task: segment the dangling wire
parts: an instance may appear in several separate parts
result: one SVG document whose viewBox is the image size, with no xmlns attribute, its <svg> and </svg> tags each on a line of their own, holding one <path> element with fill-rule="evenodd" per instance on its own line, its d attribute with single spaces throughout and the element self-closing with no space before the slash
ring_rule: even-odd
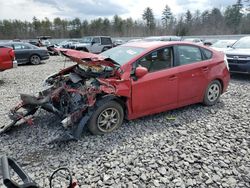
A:
<svg viewBox="0 0 250 188">
<path fill-rule="evenodd" d="M 72 184 L 73 186 L 72 182 L 73 182 L 71 173 L 69 169 L 65 167 L 61 167 L 61 168 L 56 169 L 52 174 L 49 179 L 50 184 L 50 188 L 52 188 L 52 182 L 54 178 L 54 175 L 58 172 L 63 170 L 68 172 L 69 180 L 69 186 L 66 188 L 72 188 Z"/>
</svg>

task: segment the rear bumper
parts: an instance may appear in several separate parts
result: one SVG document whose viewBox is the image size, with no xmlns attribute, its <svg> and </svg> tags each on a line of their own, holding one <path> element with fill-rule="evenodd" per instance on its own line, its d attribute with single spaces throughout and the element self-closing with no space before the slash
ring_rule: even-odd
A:
<svg viewBox="0 0 250 188">
<path fill-rule="evenodd" d="M 14 61 L 8 60 L 10 61 L 5 61 L 1 63 L 0 64 L 0 71 L 3 71 L 9 69 L 18 67 L 17 66 L 17 62 L 15 59 Z"/>
</svg>

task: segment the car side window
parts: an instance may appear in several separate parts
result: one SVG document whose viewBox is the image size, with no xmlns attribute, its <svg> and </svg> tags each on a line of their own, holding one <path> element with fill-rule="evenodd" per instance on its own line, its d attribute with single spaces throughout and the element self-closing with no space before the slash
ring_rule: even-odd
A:
<svg viewBox="0 0 250 188">
<path fill-rule="evenodd" d="M 14 50 L 19 50 L 23 49 L 22 46 L 22 44 L 14 44 Z"/>
<path fill-rule="evenodd" d="M 22 49 L 31 49 L 31 47 L 27 45 L 22 45 Z"/>
<path fill-rule="evenodd" d="M 98 37 L 94 38 L 93 38 L 92 42 L 95 43 L 100 43 L 100 38 Z"/>
<path fill-rule="evenodd" d="M 202 55 L 200 50 L 199 47 L 191 46 L 188 45 L 184 46 L 185 45 L 181 46 L 182 45 L 178 46 L 177 47 L 179 60 L 178 65 L 184 65 L 193 63 L 202 61 Z"/>
<path fill-rule="evenodd" d="M 138 65 L 147 68 L 149 72 L 153 72 L 169 68 L 172 66 L 173 62 L 173 51 L 171 47 L 167 47 L 169 48 L 165 48 L 154 51 L 149 54 L 148 54 L 137 61 Z"/>
<path fill-rule="evenodd" d="M 14 50 L 20 50 L 27 49 L 31 49 L 31 47 L 27 45 L 23 44 L 14 44 Z"/>
</svg>

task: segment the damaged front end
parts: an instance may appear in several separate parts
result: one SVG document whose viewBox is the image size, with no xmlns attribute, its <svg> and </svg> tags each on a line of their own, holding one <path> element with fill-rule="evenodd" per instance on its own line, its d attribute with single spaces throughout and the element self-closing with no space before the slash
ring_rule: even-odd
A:
<svg viewBox="0 0 250 188">
<path fill-rule="evenodd" d="M 46 89 L 38 93 L 37 97 L 25 94 L 21 94 L 21 102 L 15 107 L 10 110 L 9 118 L 13 121 L 10 125 L 5 126 L 0 129 L 0 133 L 5 131 L 19 122 L 22 121 L 32 124 L 33 116 L 38 109 L 42 109 L 57 115 L 61 120 L 62 126 L 72 131 L 64 135 L 64 138 L 59 138 L 62 140 L 79 139 L 86 123 L 87 123 L 99 101 L 108 100 L 117 94 L 115 84 L 111 84 L 105 80 L 108 78 L 113 78 L 119 80 L 121 75 L 119 65 L 116 64 L 109 59 L 103 59 L 93 54 L 81 53 L 80 57 L 67 51 L 61 51 L 61 53 L 78 63 L 76 65 L 66 68 L 59 72 L 48 77 L 44 82 Z"/>
</svg>

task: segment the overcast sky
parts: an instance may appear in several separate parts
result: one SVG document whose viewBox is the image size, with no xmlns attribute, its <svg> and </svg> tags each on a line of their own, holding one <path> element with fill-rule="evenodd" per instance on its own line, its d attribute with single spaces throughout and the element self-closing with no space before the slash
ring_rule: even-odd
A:
<svg viewBox="0 0 250 188">
<path fill-rule="evenodd" d="M 141 19 L 143 11 L 146 7 L 151 7 L 156 18 L 160 18 L 163 10 L 166 4 L 171 8 L 172 12 L 176 15 L 186 12 L 188 9 L 192 11 L 199 10 L 201 11 L 215 7 L 222 9 L 229 5 L 234 4 L 237 0 L 164 0 L 104 0 L 0 0 L 0 20 L 5 19 L 15 19 L 31 21 L 34 16 L 40 19 L 47 17 L 50 19 L 54 19 L 56 17 L 71 19 L 78 17 L 81 19 L 88 19 L 88 20 L 100 17 L 104 17 L 111 18 L 116 14 L 124 18 L 132 17 L 134 19 Z"/>
</svg>

